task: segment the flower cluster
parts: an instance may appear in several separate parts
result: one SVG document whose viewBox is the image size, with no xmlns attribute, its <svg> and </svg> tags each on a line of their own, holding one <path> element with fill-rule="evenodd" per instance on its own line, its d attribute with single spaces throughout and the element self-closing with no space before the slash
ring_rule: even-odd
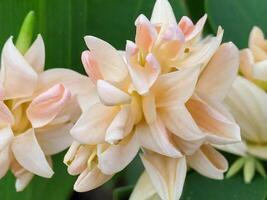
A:
<svg viewBox="0 0 267 200">
<path fill-rule="evenodd" d="M 188 167 L 193 168 L 201 174 L 214 179 L 221 179 L 228 166 L 226 159 L 219 152 L 213 148 L 213 145 L 225 145 L 240 142 L 240 129 L 227 109 L 223 102 L 232 83 L 236 77 L 239 64 L 239 55 L 238 50 L 232 42 L 221 44 L 223 30 L 219 27 L 217 35 L 202 38 L 201 34 L 206 20 L 206 14 L 195 24 L 187 17 L 183 17 L 178 24 L 168 0 L 157 0 L 150 20 L 141 14 L 135 21 L 136 31 L 135 42 L 127 41 L 125 51 L 119 51 L 103 40 L 92 36 L 86 36 L 85 41 L 89 49 L 82 53 L 82 62 L 91 82 L 90 86 L 91 90 L 88 94 L 79 96 L 79 102 L 82 112 L 81 116 L 70 132 L 71 136 L 75 139 L 64 159 L 70 174 L 79 176 L 73 188 L 77 191 L 87 191 L 98 187 L 127 166 L 141 149 L 141 158 L 151 182 L 161 199 L 179 199 L 181 194 Z"/>
<path fill-rule="evenodd" d="M 223 30 L 220 26 L 215 37 L 211 35 L 203 37 L 202 33 L 207 18 L 205 14 L 195 25 L 186 15 L 177 21 L 168 0 L 157 0 L 150 19 L 143 15 L 138 16 L 135 22 L 136 30 L 135 41 L 126 41 L 125 50 L 119 51 L 106 42 L 93 36 L 85 36 L 85 42 L 88 48 L 80 56 L 88 77 L 67 69 L 53 69 L 44 71 L 45 59 L 44 44 L 41 35 L 28 47 L 13 44 L 12 37 L 8 39 L 3 48 L 1 59 L 0 83 L 0 178 L 2 178 L 10 168 L 17 179 L 15 188 L 19 191 L 23 190 L 35 174 L 47 178 L 53 175 L 51 156 L 69 147 L 64 159 L 70 175 L 79 175 L 73 188 L 79 192 L 88 191 L 100 186 L 126 167 L 136 156 L 139 152 L 145 171 L 140 178 L 130 198 L 132 200 L 155 198 L 166 200 L 178 200 L 181 195 L 188 168 L 190 168 L 207 177 L 214 179 L 222 179 L 224 173 L 228 168 L 228 162 L 215 147 L 243 156 L 254 156 L 267 159 L 266 144 L 267 140 L 266 129 L 267 111 L 265 107 L 267 83 L 267 43 L 260 29 L 255 27 L 250 34 L 249 49 L 239 51 L 232 42 L 222 43 Z M 242 159 L 230 173 L 234 174 L 246 162 Z M 257 160 L 255 165 L 262 173 L 262 167 Z M 251 180 L 251 175 L 247 175 L 246 180 Z M 242 76 L 238 76 L 238 67 Z"/>
</svg>

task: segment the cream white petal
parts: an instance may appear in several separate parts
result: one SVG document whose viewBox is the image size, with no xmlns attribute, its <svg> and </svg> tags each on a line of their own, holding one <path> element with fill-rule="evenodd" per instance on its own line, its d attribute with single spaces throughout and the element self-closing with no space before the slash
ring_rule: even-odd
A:
<svg viewBox="0 0 267 200">
<path fill-rule="evenodd" d="M 36 130 L 36 137 L 45 155 L 53 155 L 58 153 L 64 150 L 70 146 L 73 140 L 73 139 L 69 133 L 69 132 L 73 125 L 72 123 L 66 123 L 68 124 L 64 124 L 49 126 L 39 129 Z"/>
<path fill-rule="evenodd" d="M 138 140 L 136 136 L 134 135 L 129 135 L 129 136 L 116 145 L 112 145 L 108 146 L 105 150 L 101 150 L 101 144 L 98 148 L 98 166 L 101 170 L 102 172 L 106 174 L 110 174 L 110 175 L 118 172 L 124 169 L 134 158 L 138 152 L 139 148 L 140 148 Z"/>
<path fill-rule="evenodd" d="M 30 65 L 37 73 L 41 73 L 44 69 L 45 59 L 45 48 L 43 39 L 41 35 L 39 34 L 36 39 L 31 46 L 27 51 L 24 56 L 24 57 Z"/>
<path fill-rule="evenodd" d="M 267 126 L 266 122 L 267 118 L 267 106 L 266 108 L 267 97 L 266 92 L 255 85 L 255 84 L 241 77 L 238 77 L 233 84 L 232 90 L 229 93 L 226 99 L 226 104 L 227 102 L 228 107 L 235 118 L 239 126 L 240 124 L 242 137 L 246 140 L 257 143 L 262 143 L 267 142 L 267 136 L 266 132 Z"/>
<path fill-rule="evenodd" d="M 79 142 L 83 144 L 85 143 L 88 144 L 94 144 L 103 143 L 105 140 L 106 131 L 109 126 L 119 110 L 115 107 L 109 107 L 105 106 L 100 103 L 97 103 L 93 105 L 85 112 L 83 112 L 81 116 L 70 132 L 73 138 L 74 138 Z"/>
<path fill-rule="evenodd" d="M 249 154 L 253 155 L 261 159 L 262 159 L 266 160 L 267 158 L 267 146 L 263 145 L 255 145 L 251 144 L 253 145 L 248 144 L 247 146 L 247 150 Z"/>
<path fill-rule="evenodd" d="M 190 67 L 201 64 L 203 65 L 201 66 L 205 66 L 216 51 L 218 48 L 222 40 L 223 32 L 224 31 L 220 28 L 219 27 L 216 37 L 208 37 L 199 43 L 191 49 L 189 47 L 189 55 L 185 57 L 182 61 L 176 64 L 176 66 L 178 69 Z"/>
<path fill-rule="evenodd" d="M 12 158 L 12 156 L 10 146 L 6 146 L 5 148 L 0 151 L 0 179 L 5 176 L 9 168 Z"/>
<path fill-rule="evenodd" d="M 72 160 L 67 161 L 69 162 L 68 167 L 68 173 L 72 175 L 77 175 L 81 173 L 88 168 L 88 160 L 92 152 L 92 148 L 89 148 L 91 147 L 85 145 L 81 145 L 77 151 L 75 155 L 72 159 Z"/>
<path fill-rule="evenodd" d="M 37 79 L 37 74 L 34 70 L 25 59 L 14 45 L 10 37 L 5 44 L 2 51 L 1 64 L 1 75 L 2 83 L 4 90 L 4 99 L 19 98 L 26 97 L 33 94 L 36 87 Z"/>
<path fill-rule="evenodd" d="M 187 109 L 184 105 L 180 105 L 182 106 L 175 106 L 167 108 L 163 108 L 159 110 L 159 114 L 163 122 L 168 130 L 179 137 L 190 142 L 192 140 L 200 139 L 205 137 L 205 136 L 199 128 Z"/>
<path fill-rule="evenodd" d="M 241 72 L 244 77 L 251 80 L 252 78 L 253 80 L 253 72 L 254 58 L 251 50 L 249 49 L 244 49 L 240 51 L 239 55 L 240 61 L 240 65 L 239 67 Z"/>
<path fill-rule="evenodd" d="M 192 155 L 191 156 L 187 156 L 187 161 L 188 165 L 199 173 L 210 178 L 215 179 L 223 179 L 223 174 L 228 168 L 228 163 L 224 156 L 217 151 L 215 149 L 208 145 L 203 145 L 199 150 Z"/>
<path fill-rule="evenodd" d="M 98 80 L 97 83 L 97 93 L 102 103 L 107 106 L 111 106 L 123 104 L 128 104 L 131 102 L 131 98 L 130 95 L 113 85 L 106 81 L 102 80 Z"/>
<path fill-rule="evenodd" d="M 0 125 L 1 127 L 10 125 L 14 123 L 14 118 L 12 114 L 12 113 L 4 102 L 0 101 Z M 1 150 L 1 146 L 0 148 Z"/>
<path fill-rule="evenodd" d="M 177 159 L 163 156 L 159 154 L 150 153 L 146 153 L 141 156 L 142 161 L 155 189 L 160 197 L 164 200 L 178 200 L 181 196 L 186 175 L 187 170 L 186 161 L 184 157 Z"/>
<path fill-rule="evenodd" d="M 57 68 L 53 69 L 50 69 L 45 71 L 39 75 L 38 86 L 38 88 L 37 86 L 39 92 L 43 92 L 47 90 L 53 86 L 57 84 L 63 84 L 63 86 L 69 90 L 73 96 L 90 94 L 95 92 L 95 86 L 91 80 L 88 77 L 69 69 Z"/>
<path fill-rule="evenodd" d="M 233 43 L 229 42 L 230 43 L 225 43 L 220 46 L 216 52 L 212 57 L 208 64 L 202 72 L 198 81 L 196 89 L 198 94 L 209 97 L 210 99 L 219 100 L 223 100 L 226 96 L 230 89 L 233 82 L 237 76 L 238 67 L 239 65 L 239 53 L 237 47 Z"/>
<path fill-rule="evenodd" d="M 193 97 L 195 98 L 192 98 L 188 101 L 186 105 L 189 111 L 196 122 L 203 132 L 207 134 L 207 139 L 213 144 L 224 144 L 235 143 L 241 141 L 240 132 L 240 128 L 237 123 L 233 121 L 232 117 L 230 118 L 223 112 L 220 111 L 223 109 L 218 109 L 211 104 L 202 100 L 202 99 L 196 96 Z M 223 106 L 222 103 L 221 106 Z"/>
<path fill-rule="evenodd" d="M 25 170 L 25 172 L 20 174 L 19 177 L 16 177 L 15 187 L 17 192 L 23 191 L 30 182 L 32 179 L 34 175 L 34 174 L 31 173 Z"/>
<path fill-rule="evenodd" d="M 267 81 L 267 60 L 265 60 L 254 64 L 253 67 L 253 78 L 264 81 Z"/>
<path fill-rule="evenodd" d="M 151 20 L 150 20 L 152 24 L 158 25 L 175 24 L 175 25 L 177 24 L 175 16 L 171 6 L 168 0 L 157 0 L 154 6 L 151 18 Z"/>
<path fill-rule="evenodd" d="M 199 67 L 195 66 L 197 67 L 194 67 L 183 69 L 173 72 L 161 75 L 158 79 L 153 88 L 153 91 L 155 94 L 156 103 L 157 107 L 163 107 L 180 105 L 185 103 L 192 95 L 196 85 L 197 80 L 199 73 Z"/>
<path fill-rule="evenodd" d="M 100 186 L 112 178 L 112 175 L 106 175 L 101 172 L 97 167 L 96 167 L 91 170 L 87 169 L 86 169 L 80 174 L 74 185 L 74 190 L 78 192 L 84 192 L 92 190 Z"/>
<path fill-rule="evenodd" d="M 160 200 L 160 197 L 158 196 L 156 191 L 153 186 L 151 181 L 146 171 L 145 170 L 139 178 L 131 195 L 129 200 Z"/>
<path fill-rule="evenodd" d="M 125 106 L 123 106 L 111 123 L 106 132 L 105 141 L 109 142 L 109 143 L 113 144 L 118 142 L 125 137 L 132 131 L 134 123 L 134 117 L 132 112 L 131 111 L 131 107 L 127 105 Z"/>
<path fill-rule="evenodd" d="M 54 173 L 46 159 L 45 155 L 38 143 L 33 129 L 29 129 L 29 130 L 17 136 L 13 139 L 12 146 L 12 150 L 16 159 L 19 163 L 22 166 L 29 171 L 35 174 L 43 177 L 50 178 L 53 174 Z"/>
<path fill-rule="evenodd" d="M 247 146 L 244 141 L 240 141 L 242 142 L 232 144 L 220 145 L 212 145 L 215 147 L 220 150 L 233 154 L 240 156 L 246 156 L 247 154 Z"/>
<path fill-rule="evenodd" d="M 7 127 L 1 128 L 0 131 L 0 151 L 7 147 L 11 142 L 14 136 L 12 129 L 8 126 Z"/>
<path fill-rule="evenodd" d="M 154 93 L 153 95 L 151 92 L 147 94 L 142 96 L 142 106 L 145 119 L 148 124 L 152 123 L 156 120 L 157 116 L 157 111 L 155 99 Z"/>
<path fill-rule="evenodd" d="M 94 57 L 100 69 L 101 74 L 104 80 L 111 81 L 119 82 L 123 80 L 127 77 L 128 72 L 127 71 L 127 67 L 122 57 L 116 49 L 106 42 L 98 38 L 91 36 L 85 36 L 85 41 L 87 46 L 95 57 Z"/>
<path fill-rule="evenodd" d="M 180 157 L 182 156 L 180 151 L 176 147 L 173 143 L 170 133 L 167 130 L 162 122 L 158 117 L 157 120 L 149 125 L 143 122 L 137 125 L 135 134 L 138 136 L 141 146 L 147 149 L 151 150 L 160 154 L 172 157 Z"/>
</svg>

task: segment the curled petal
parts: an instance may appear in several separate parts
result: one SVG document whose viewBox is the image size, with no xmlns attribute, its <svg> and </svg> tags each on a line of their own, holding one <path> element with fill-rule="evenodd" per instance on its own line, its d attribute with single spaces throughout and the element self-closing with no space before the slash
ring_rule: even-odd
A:
<svg viewBox="0 0 267 200">
<path fill-rule="evenodd" d="M 163 156 L 159 154 L 150 153 L 146 153 L 141 156 L 142 161 L 153 185 L 161 199 L 166 200 L 175 200 L 179 199 L 182 193 L 184 183 L 186 175 L 187 169 L 186 162 L 184 157 L 177 159 Z"/>
<path fill-rule="evenodd" d="M 94 57 L 90 51 L 84 51 L 82 54 L 81 59 L 86 72 L 88 75 L 93 81 L 96 85 L 96 83 L 98 79 L 102 79 L 101 73 L 98 65 Z"/>
<path fill-rule="evenodd" d="M 53 174 L 54 173 L 45 157 L 44 153 L 39 145 L 37 140 L 33 129 L 30 129 L 24 133 L 21 134 L 13 139 L 12 146 L 12 150 L 16 159 L 21 166 L 27 170 L 33 173 L 43 177 L 50 178 Z"/>
<path fill-rule="evenodd" d="M 207 134 L 207 138 L 211 143 L 216 144 L 226 144 L 233 143 L 241 141 L 240 133 L 240 129 L 239 127 L 232 118 L 230 118 L 218 109 L 212 105 L 204 101 L 197 97 L 194 97 L 189 100 L 186 105 L 192 116 L 198 125 L 202 130 L 204 132 Z M 221 106 L 223 106 L 222 103 Z"/>
<path fill-rule="evenodd" d="M 32 179 L 34 175 L 34 174 L 31 173 L 25 170 L 25 172 L 20 174 L 19 177 L 16 178 L 16 180 L 15 187 L 17 192 L 23 191 L 30 182 Z"/>
<path fill-rule="evenodd" d="M 175 16 L 171 6 L 168 0 L 157 0 L 154 6 L 150 22 L 155 25 L 160 25 L 160 26 L 168 24 L 176 25 L 177 24 Z"/>
<path fill-rule="evenodd" d="M 198 81 L 197 86 L 197 92 L 202 95 L 210 98 L 216 100 L 224 100 L 224 99 L 229 91 L 234 80 L 236 79 L 239 65 L 239 55 L 237 47 L 233 43 L 229 42 L 231 43 L 226 43 L 221 45 L 211 59 L 208 64 L 202 72 Z M 216 74 L 216 76 L 213 75 Z"/>
<path fill-rule="evenodd" d="M 223 157 L 224 156 L 210 146 L 208 145 L 203 145 L 197 152 L 192 155 L 187 157 L 187 161 L 190 167 L 191 167 L 201 174 L 210 178 L 215 179 L 223 179 L 223 174 L 228 168 L 228 164 L 227 160 Z"/>
<path fill-rule="evenodd" d="M 130 106 L 125 106 L 121 108 L 121 109 L 115 117 L 108 128 L 106 132 L 105 141 L 109 142 L 109 143 L 113 144 L 117 143 L 125 137 L 132 131 L 134 123 L 134 116 L 132 116 L 132 114 Z"/>
<path fill-rule="evenodd" d="M 132 134 L 131 134 L 126 138 L 124 139 L 119 143 L 115 145 L 111 145 L 106 148 L 107 149 L 102 149 L 101 144 L 98 148 L 98 159 L 99 163 L 98 166 L 101 170 L 103 173 L 111 175 L 120 171 L 124 169 L 134 158 L 138 152 L 139 148 L 140 148 L 138 140 L 136 136 Z"/>
<path fill-rule="evenodd" d="M 81 145 L 81 144 L 76 141 L 73 141 L 64 157 L 64 158 L 63 162 L 67 165 L 69 165 L 70 164 L 72 160 L 74 160 L 76 153 Z"/>
<path fill-rule="evenodd" d="M 151 49 L 154 44 L 155 41 L 157 36 L 157 32 L 155 28 L 145 16 L 141 14 L 136 20 L 135 22 L 136 28 L 136 35 L 135 40 L 137 45 L 139 49 L 145 53 L 146 53 L 150 52 Z"/>
<path fill-rule="evenodd" d="M 131 97 L 125 92 L 121 90 L 115 86 L 111 84 L 106 81 L 102 80 L 98 80 L 97 83 L 97 92 L 100 99 L 103 104 L 107 106 L 111 106 L 123 104 L 129 104 L 131 101 Z"/>
<path fill-rule="evenodd" d="M 73 140 L 74 139 L 70 136 L 69 132 L 73 125 L 72 123 L 66 123 L 68 124 L 64 124 L 49 126 L 43 127 L 45 128 L 36 129 L 36 137 L 45 155 L 53 155 L 58 153 L 64 150 L 68 147 L 69 147 Z"/>
<path fill-rule="evenodd" d="M 92 190 L 100 186 L 112 178 L 112 175 L 106 175 L 101 172 L 96 166 L 94 169 L 90 170 L 88 168 L 83 171 L 79 176 L 74 185 L 74 190 L 78 192 L 84 192 Z"/>
<path fill-rule="evenodd" d="M 39 34 L 36 39 L 28 50 L 24 56 L 24 57 L 31 66 L 37 73 L 41 73 L 44 69 L 45 59 L 45 49 L 44 42 L 41 35 Z"/>
<path fill-rule="evenodd" d="M 84 38 L 88 47 L 91 51 L 91 52 L 94 56 L 94 58 L 99 67 L 100 74 L 101 74 L 104 80 L 118 82 L 122 81 L 127 77 L 128 71 L 127 73 L 127 68 L 122 56 L 119 53 L 116 49 L 106 42 L 98 38 L 91 36 L 87 36 Z"/>
<path fill-rule="evenodd" d="M 188 69 L 182 69 L 178 71 L 173 72 L 161 75 L 152 89 L 155 94 L 156 101 L 156 105 L 159 107 L 164 107 L 180 105 L 185 103 L 192 95 L 196 85 L 197 80 L 199 73 L 199 67 L 195 66 L 197 67 L 186 68 Z"/>
<path fill-rule="evenodd" d="M 148 125 L 145 123 L 141 123 L 137 125 L 136 130 L 136 134 L 140 140 L 141 146 L 147 149 L 151 150 L 160 154 L 172 157 L 180 157 L 182 156 L 179 150 L 175 147 L 173 143 L 169 132 L 167 131 L 162 122 L 158 117 L 155 122 Z"/>
<path fill-rule="evenodd" d="M 109 107 L 105 106 L 100 103 L 95 103 L 97 104 L 92 105 L 87 111 L 83 113 L 77 122 L 71 130 L 70 132 L 73 137 L 79 142 L 82 144 L 86 143 L 91 145 L 105 142 L 105 137 L 107 129 L 110 125 L 117 113 L 119 108 L 115 107 Z"/>
<path fill-rule="evenodd" d="M 5 44 L 3 48 L 1 62 L 1 78 L 3 82 L 4 93 L 5 99 L 18 98 L 26 97 L 32 95 L 36 87 L 37 79 L 37 74 L 21 54 L 16 48 L 13 43 L 10 37 Z"/>
<path fill-rule="evenodd" d="M 69 90 L 65 88 L 62 84 L 59 84 L 54 86 L 38 96 L 32 101 L 27 110 L 27 115 L 33 126 L 33 127 L 38 128 L 36 127 L 41 127 L 51 122 L 61 111 L 68 102 L 70 99 L 71 95 Z"/>
<path fill-rule="evenodd" d="M 240 156 L 242 156 L 242 157 L 247 155 L 247 145 L 243 141 L 241 142 L 232 144 L 220 145 L 212 145 L 215 147 L 220 150 L 233 154 Z"/>
<path fill-rule="evenodd" d="M 150 53 L 146 56 L 145 65 L 141 66 L 137 60 L 136 55 L 138 53 L 134 44 L 128 41 L 127 43 L 126 50 L 126 57 L 129 63 L 128 68 L 133 84 L 135 88 L 139 94 L 143 94 L 147 93 L 152 85 L 154 84 L 158 77 L 161 71 L 160 66 L 154 55 Z"/>
</svg>

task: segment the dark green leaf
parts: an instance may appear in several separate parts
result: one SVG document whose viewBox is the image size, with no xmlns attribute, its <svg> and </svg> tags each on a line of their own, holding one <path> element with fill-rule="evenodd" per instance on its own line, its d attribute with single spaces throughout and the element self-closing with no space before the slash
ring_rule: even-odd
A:
<svg viewBox="0 0 267 200">
<path fill-rule="evenodd" d="M 113 200 L 128 200 L 133 189 L 133 186 L 127 186 L 119 188 L 118 188 L 114 190 L 113 195 Z"/>
<path fill-rule="evenodd" d="M 220 24 L 225 30 L 224 39 L 226 41 L 233 41 L 241 48 L 247 47 L 248 41 L 248 37 L 252 27 L 256 25 L 263 29 L 264 32 L 267 33 L 267 13 L 266 15 L 267 7 L 267 0 L 206 0 L 206 12 L 208 13 L 210 24 L 215 32 Z"/>
<path fill-rule="evenodd" d="M 72 193 L 72 189 L 74 182 L 75 178 L 67 174 L 66 166 L 62 163 L 64 153 L 56 156 L 55 155 L 54 159 L 53 167 L 55 174 L 52 179 L 47 179 L 35 176 L 27 188 L 22 192 L 15 192 L 15 180 L 14 176 L 10 173 L 6 176 L 0 181 L 0 200 L 11 200 L 15 199 L 24 200 L 65 200 L 69 199 L 69 198 Z"/>
</svg>

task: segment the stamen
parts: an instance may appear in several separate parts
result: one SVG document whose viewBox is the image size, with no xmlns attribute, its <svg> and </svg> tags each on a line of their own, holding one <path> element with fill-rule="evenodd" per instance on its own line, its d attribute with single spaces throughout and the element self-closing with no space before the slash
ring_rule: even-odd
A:
<svg viewBox="0 0 267 200">
<path fill-rule="evenodd" d="M 93 151 L 90 156 L 87 162 L 87 165 L 90 171 L 93 167 L 94 163 L 94 159 L 96 158 L 97 154 L 96 149 L 94 150 Z"/>
</svg>

